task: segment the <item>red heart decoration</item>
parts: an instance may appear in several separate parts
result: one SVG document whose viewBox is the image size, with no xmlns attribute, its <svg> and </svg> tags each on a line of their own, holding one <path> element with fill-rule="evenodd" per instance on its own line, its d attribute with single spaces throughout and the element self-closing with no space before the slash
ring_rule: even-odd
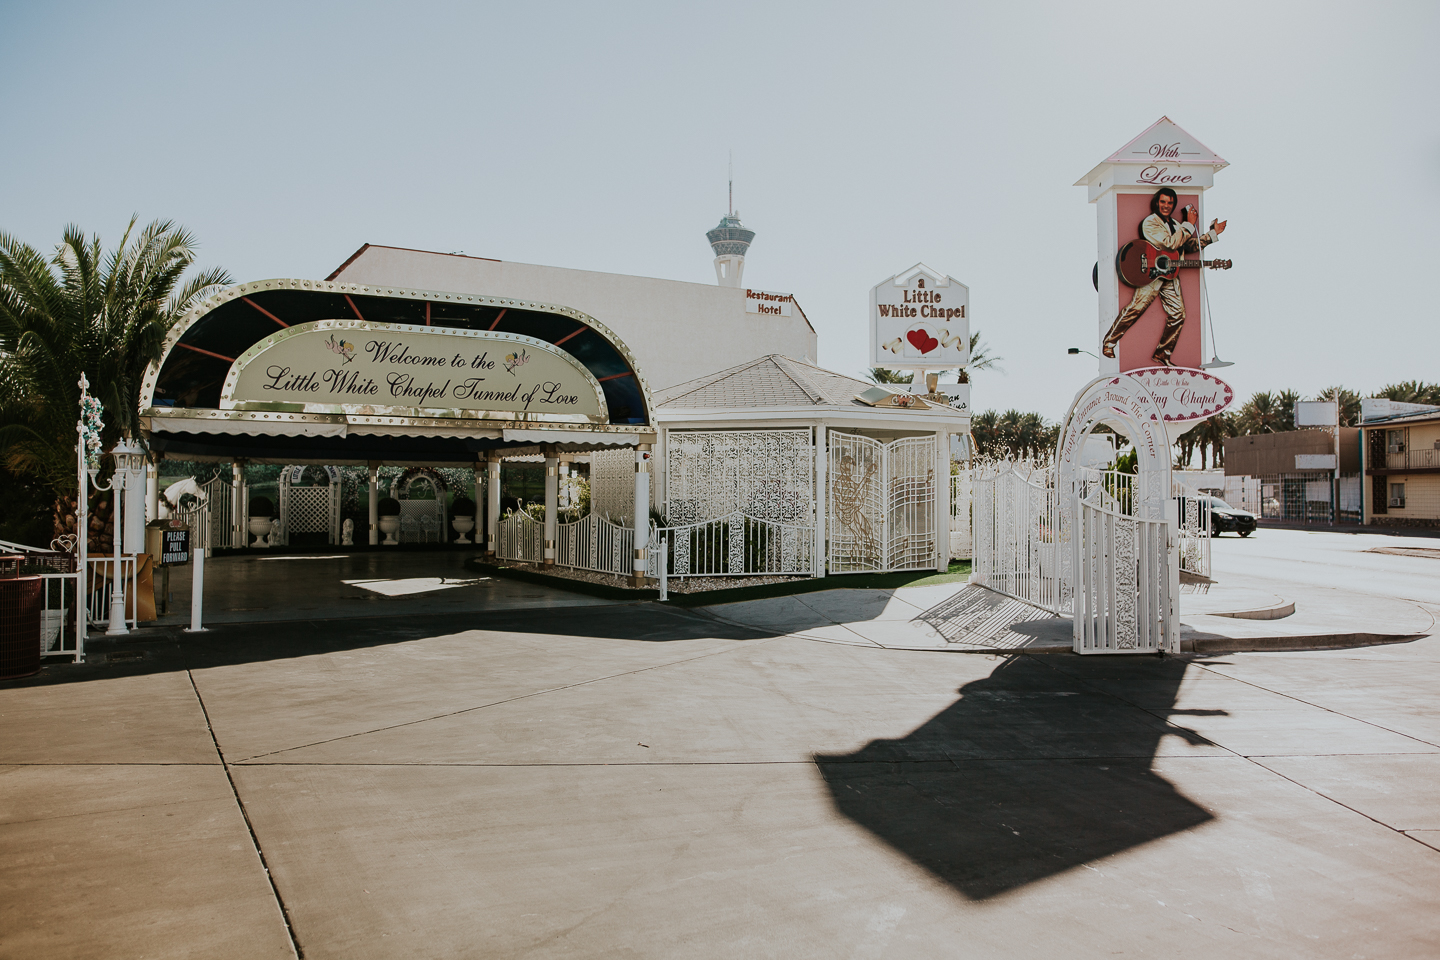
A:
<svg viewBox="0 0 1440 960">
<path fill-rule="evenodd" d="M 931 337 L 922 329 L 918 329 L 907 332 L 907 339 L 910 343 L 913 346 L 923 354 L 930 352 L 939 346 L 939 342 L 936 338 Z"/>
</svg>

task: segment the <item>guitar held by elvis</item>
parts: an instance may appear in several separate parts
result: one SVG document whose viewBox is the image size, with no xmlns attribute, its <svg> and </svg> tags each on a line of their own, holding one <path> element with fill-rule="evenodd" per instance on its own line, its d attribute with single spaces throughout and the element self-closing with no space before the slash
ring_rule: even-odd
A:
<svg viewBox="0 0 1440 960">
<path fill-rule="evenodd" d="M 1130 241 L 1122 245 L 1116 255 L 1116 269 L 1121 281 L 1133 288 L 1141 287 L 1157 279 L 1170 279 L 1176 276 L 1179 269 L 1190 268 L 1230 269 L 1234 263 L 1230 260 L 1186 260 L 1176 251 L 1157 248 L 1142 239 Z"/>
</svg>

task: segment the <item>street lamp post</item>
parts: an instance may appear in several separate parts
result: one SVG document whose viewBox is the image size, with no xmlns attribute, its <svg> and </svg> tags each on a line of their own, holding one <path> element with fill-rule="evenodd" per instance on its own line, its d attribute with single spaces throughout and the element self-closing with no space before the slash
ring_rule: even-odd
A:
<svg viewBox="0 0 1440 960">
<path fill-rule="evenodd" d="M 112 491 L 113 553 L 113 582 L 107 635 L 115 636 L 127 634 L 125 607 L 124 578 L 122 572 L 124 530 L 124 492 L 138 481 L 143 482 L 144 457 L 141 448 L 133 440 L 123 439 L 110 451 L 116 465 L 108 486 L 98 483 L 98 459 L 86 469 L 91 487 L 97 491 Z"/>
<path fill-rule="evenodd" d="M 83 522 L 77 525 L 78 552 L 82 582 L 88 575 L 85 566 L 87 555 L 85 541 L 88 537 L 88 524 L 84 507 L 90 489 L 100 492 L 112 491 L 113 555 L 113 582 L 107 635 L 127 635 L 122 567 L 124 533 L 123 496 L 125 490 L 144 483 L 144 454 L 139 445 L 129 438 L 123 439 L 110 451 L 116 466 L 108 486 L 98 483 L 101 456 L 99 435 L 103 427 L 100 402 L 88 394 L 88 379 L 82 374 L 79 384 L 81 391 L 81 418 L 77 428 L 80 440 L 78 445 L 79 475 L 78 517 Z"/>
</svg>

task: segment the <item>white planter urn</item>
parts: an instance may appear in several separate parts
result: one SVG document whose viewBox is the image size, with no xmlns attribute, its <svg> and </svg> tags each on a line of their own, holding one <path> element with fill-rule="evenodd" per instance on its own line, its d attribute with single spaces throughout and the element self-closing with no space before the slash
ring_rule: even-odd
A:
<svg viewBox="0 0 1440 960">
<path fill-rule="evenodd" d="M 475 527 L 474 518 L 471 516 L 457 516 L 452 518 L 451 523 L 452 527 L 459 536 L 455 543 L 462 544 L 470 544 L 469 534 Z"/>
<path fill-rule="evenodd" d="M 378 517 L 378 525 L 381 532 L 386 535 L 382 545 L 399 545 L 395 535 L 400 528 L 400 517 L 393 515 L 387 515 Z"/>
<path fill-rule="evenodd" d="M 266 548 L 270 547 L 269 535 L 272 531 L 273 524 L 272 518 L 266 517 L 251 517 L 248 522 L 248 532 L 257 539 L 250 545 L 255 548 Z"/>
</svg>

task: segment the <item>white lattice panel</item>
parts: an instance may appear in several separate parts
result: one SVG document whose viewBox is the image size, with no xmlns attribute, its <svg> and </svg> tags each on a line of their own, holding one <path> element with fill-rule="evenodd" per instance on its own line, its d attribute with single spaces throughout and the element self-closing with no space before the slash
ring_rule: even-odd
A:
<svg viewBox="0 0 1440 960">
<path fill-rule="evenodd" d="M 813 518 L 815 501 L 814 452 L 810 429 L 738 431 L 669 431 L 665 455 L 667 519 L 672 525 L 709 521 L 735 512 L 774 523 L 807 524 Z"/>
<path fill-rule="evenodd" d="M 288 493 L 288 533 L 328 532 L 330 528 L 330 490 L 328 486 L 290 487 Z"/>
<path fill-rule="evenodd" d="M 614 521 L 624 518 L 631 518 L 634 513 L 635 451 L 632 447 L 593 451 L 590 455 L 590 482 L 591 512 Z"/>
</svg>

